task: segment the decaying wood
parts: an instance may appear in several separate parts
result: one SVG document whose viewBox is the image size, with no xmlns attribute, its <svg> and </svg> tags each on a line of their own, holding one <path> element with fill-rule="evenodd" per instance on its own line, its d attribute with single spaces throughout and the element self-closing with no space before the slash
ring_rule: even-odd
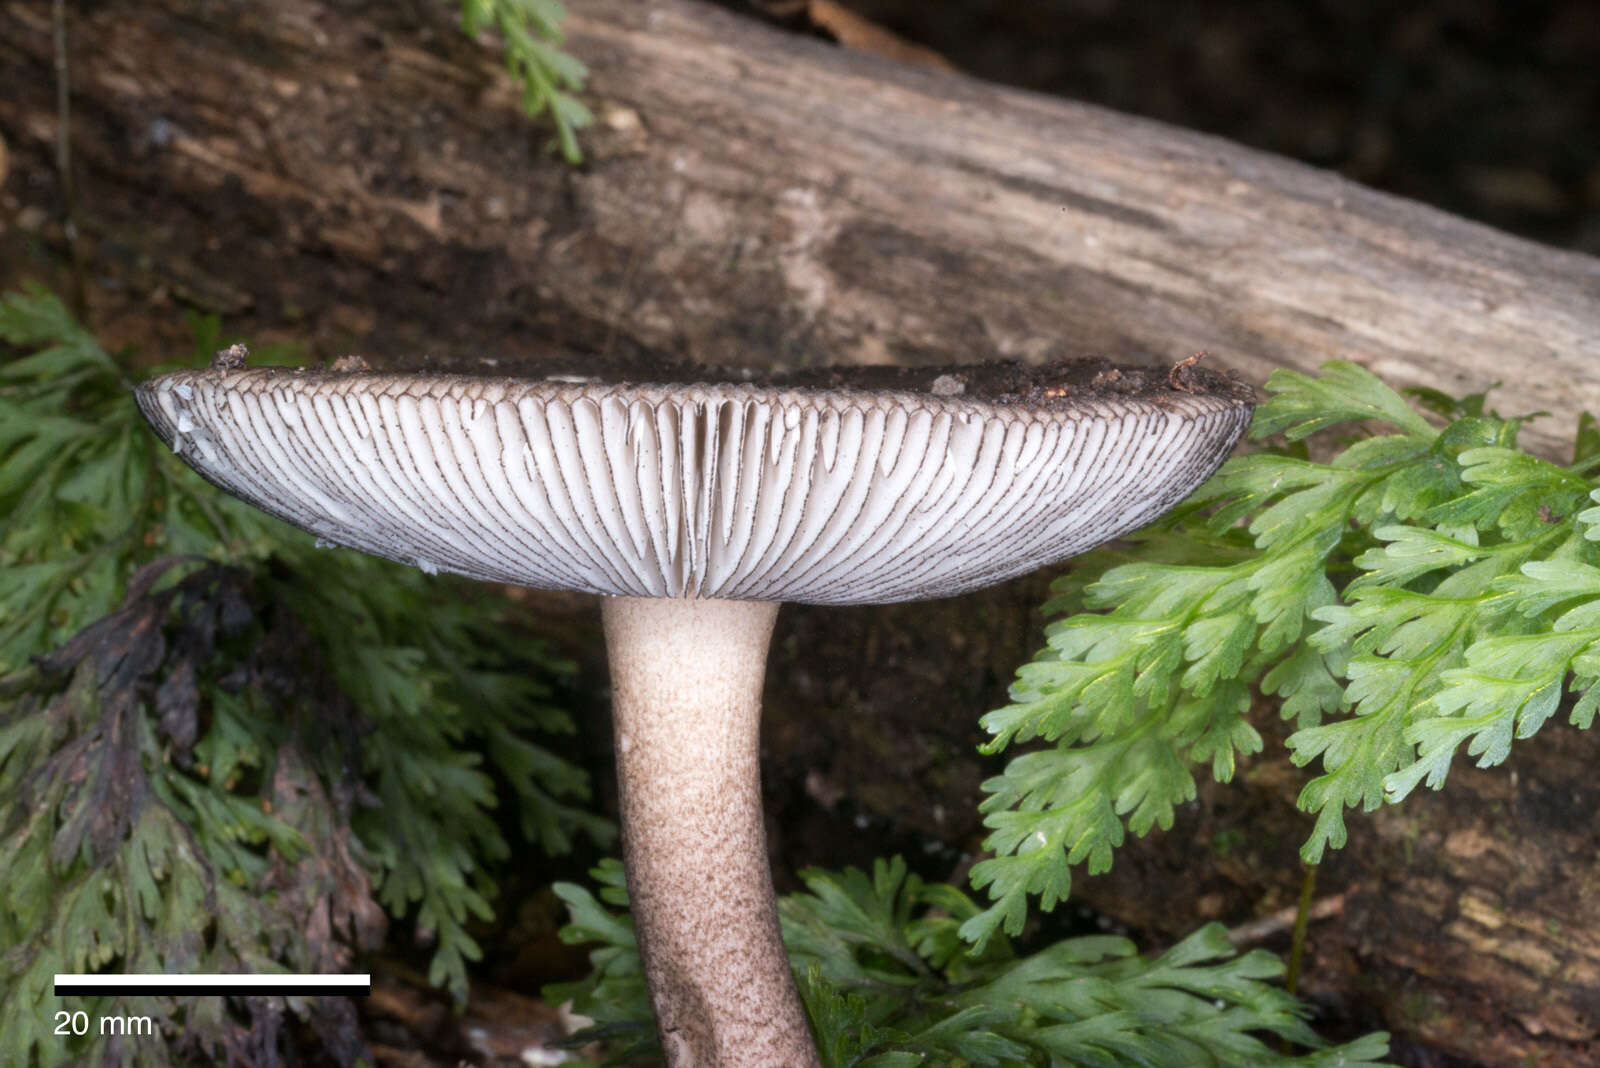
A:
<svg viewBox="0 0 1600 1068">
<path fill-rule="evenodd" d="M 1300 915 L 1300 909 L 1297 903 L 1231 928 L 1227 932 L 1228 939 L 1235 947 L 1245 948 L 1291 932 Z M 1349 890 L 1314 901 L 1305 909 L 1308 924 L 1339 916 L 1343 913 L 1346 901 L 1350 894 Z"/>
<path fill-rule="evenodd" d="M 99 238 L 177 294 L 335 345 L 447 347 L 638 344 L 721 363 L 934 361 L 1082 353 L 1168 360 L 1201 350 L 1259 380 L 1270 368 L 1352 357 L 1393 380 L 1467 392 L 1500 380 L 1503 409 L 1560 413 L 1529 439 L 1554 451 L 1579 407 L 1600 408 L 1600 262 L 1528 243 L 1215 138 L 793 38 L 690 0 L 590 0 L 572 6 L 570 47 L 590 65 L 598 125 L 586 141 L 591 161 L 575 173 L 547 156 L 491 56 L 452 35 L 449 11 L 417 0 L 382 11 L 309 0 L 244 8 L 123 0 L 72 13 L 82 113 L 75 132 L 86 164 L 115 183 L 101 189 Z M 0 98 L 0 121 L 34 152 L 50 131 L 47 4 L 10 0 L 0 11 L 0 61 L 21 83 Z M 398 321 L 361 315 L 388 302 L 414 310 Z"/>
<path fill-rule="evenodd" d="M 579 170 L 552 159 L 490 52 L 458 35 L 449 3 L 278 0 L 270 5 L 108 0 L 70 8 L 79 199 L 96 325 L 109 337 L 185 347 L 173 304 L 221 313 L 232 333 L 305 342 L 315 354 L 639 348 L 715 363 L 928 362 L 1091 353 L 1170 361 L 1201 349 L 1259 381 L 1269 369 L 1352 357 L 1395 382 L 1469 392 L 1501 380 L 1500 409 L 1559 413 L 1529 440 L 1555 456 L 1579 408 L 1600 409 L 1600 266 L 1209 137 L 792 38 L 688 0 L 574 0 L 569 45 L 590 65 L 596 122 Z M 1592 781 L 1600 740 L 1552 725 L 1516 750 L 1510 768 L 1454 772 L 1446 791 L 1352 823 L 1352 843 L 1321 873 L 1321 893 L 1344 896 L 1344 913 L 1314 926 L 1309 989 L 1382 1012 L 1381 1022 L 1487 1064 L 1585 1065 L 1600 1027 L 1600 911 Z M 838 853 L 806 852 L 802 810 L 820 800 L 960 848 L 976 847 L 977 712 L 1001 703 L 1012 668 L 1037 645 L 1038 578 L 980 597 L 870 611 L 785 612 L 772 661 L 770 748 L 776 818 L 801 860 L 837 863 Z M 1110 877 L 1079 880 L 1081 898 L 1144 930 L 1176 934 L 1207 918 L 1238 925 L 1292 903 L 1305 821 L 1291 806 L 1303 775 L 1278 756 L 1184 810 L 1175 831 L 1127 848 Z M 48 0 L 0 0 L 0 143 L 9 149 L 10 179 L 0 192 L 0 283 L 60 268 Z"/>
</svg>

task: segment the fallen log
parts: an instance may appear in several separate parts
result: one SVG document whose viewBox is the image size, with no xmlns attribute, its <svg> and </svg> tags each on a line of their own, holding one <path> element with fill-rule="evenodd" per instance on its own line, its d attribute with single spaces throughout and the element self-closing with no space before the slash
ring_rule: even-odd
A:
<svg viewBox="0 0 1600 1068">
<path fill-rule="evenodd" d="M 1600 408 L 1600 260 L 1535 245 L 1213 137 L 787 36 L 691 0 L 591 0 L 574 6 L 570 48 L 590 65 L 597 115 L 582 170 L 565 169 L 515 110 L 516 95 L 488 53 L 455 35 L 448 12 L 415 0 L 381 11 L 303 0 L 235 14 L 163 0 L 154 4 L 104 3 L 71 18 L 80 105 L 76 133 L 89 201 L 102 174 L 126 188 L 86 206 L 86 225 L 108 259 L 132 257 L 182 297 L 315 338 L 321 348 L 635 344 L 703 361 L 739 364 L 969 360 L 1094 352 L 1120 358 L 1177 358 L 1201 349 L 1258 380 L 1273 368 L 1351 357 L 1393 381 L 1465 392 L 1503 381 L 1498 400 L 1506 411 L 1550 410 L 1563 417 L 1528 432 L 1534 445 L 1555 451 L 1578 408 Z M 52 132 L 48 4 L 15 0 L 0 9 L 0 58 L 19 76 L 0 104 L 0 121 L 33 153 Z M 402 322 L 326 311 L 381 306 L 380 296 L 415 308 Z"/>
<path fill-rule="evenodd" d="M 1215 138 L 789 37 L 690 0 L 588 0 L 573 5 L 569 45 L 593 70 L 589 98 L 598 116 L 577 170 L 550 156 L 491 52 L 458 36 L 448 4 L 286 0 L 270 5 L 199 5 L 176 0 L 113 0 L 70 12 L 80 209 L 94 320 L 109 338 L 179 348 L 173 303 L 215 312 L 252 340 L 296 339 L 318 356 L 426 351 L 452 357 L 554 348 L 649 350 L 714 363 L 927 362 L 1081 354 L 1168 360 L 1202 349 L 1259 381 L 1270 369 L 1352 357 L 1393 381 L 1467 393 L 1503 380 L 1495 402 L 1506 412 L 1547 409 L 1561 416 L 1528 432 L 1533 445 L 1556 456 L 1578 409 L 1600 409 L 1600 260 L 1541 247 Z M 1352 842 L 1322 873 L 1322 892 L 1345 895 L 1343 914 L 1314 929 L 1313 990 L 1370 1007 L 1391 1026 L 1487 1063 L 1587 1064 L 1600 1023 L 1600 915 L 1588 779 L 1597 740 L 1551 727 L 1516 752 L 1512 769 L 1454 773 L 1446 792 L 1353 824 Z M 769 700 L 777 818 L 803 854 L 807 805 L 844 796 L 878 823 L 970 848 L 976 844 L 976 713 L 1001 702 L 1012 668 L 1037 645 L 1037 580 L 982 598 L 831 615 L 785 614 Z M 1208 917 L 1240 924 L 1294 900 L 1299 772 L 1264 759 L 1242 785 L 1206 792 L 1175 832 L 1128 848 L 1110 877 L 1078 882 L 1084 900 L 1141 929 L 1172 934 Z M 0 136 L 12 173 L 1 194 L 0 283 L 67 268 L 49 147 L 56 131 L 48 2 L 0 1 Z"/>
</svg>

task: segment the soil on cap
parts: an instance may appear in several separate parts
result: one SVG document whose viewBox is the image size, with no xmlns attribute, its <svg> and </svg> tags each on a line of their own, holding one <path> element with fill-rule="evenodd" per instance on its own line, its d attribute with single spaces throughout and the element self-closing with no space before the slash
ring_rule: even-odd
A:
<svg viewBox="0 0 1600 1068">
<path fill-rule="evenodd" d="M 1203 366 L 1198 355 L 1168 368 L 1120 365 L 1101 358 L 1085 358 L 1030 365 L 1013 360 L 946 366 L 831 366 L 782 371 L 718 367 L 682 362 L 604 361 L 586 354 L 534 358 L 504 357 L 469 360 L 388 361 L 374 369 L 389 373 L 408 372 L 591 382 L 621 385 L 749 384 L 781 388 L 929 393 L 939 396 L 1040 408 L 1076 406 L 1099 397 L 1141 397 L 1157 399 L 1180 393 L 1213 395 L 1242 404 L 1255 403 L 1255 390 L 1233 372 Z"/>
<path fill-rule="evenodd" d="M 832 389 L 889 390 L 932 393 L 999 403 L 1044 408 L 1106 396 L 1162 396 L 1176 392 L 1215 395 L 1252 403 L 1255 391 L 1232 373 L 1204 368 L 1194 356 L 1170 368 L 1117 365 L 1098 357 L 1029 365 L 1013 361 L 938 367 L 865 366 L 808 369 L 772 376 L 772 384 Z"/>
</svg>

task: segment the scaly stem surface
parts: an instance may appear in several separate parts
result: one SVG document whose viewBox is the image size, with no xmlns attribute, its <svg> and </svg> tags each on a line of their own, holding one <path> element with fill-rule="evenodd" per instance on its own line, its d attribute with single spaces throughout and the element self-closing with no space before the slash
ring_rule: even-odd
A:
<svg viewBox="0 0 1600 1068">
<path fill-rule="evenodd" d="M 627 882 L 645 971 L 667 1062 L 675 1068 L 806 1068 L 819 1065 L 780 936 L 765 843 L 759 764 L 760 701 L 767 651 L 778 605 L 764 601 L 605 598 L 603 612 L 614 695 L 614 725 Z"/>
</svg>

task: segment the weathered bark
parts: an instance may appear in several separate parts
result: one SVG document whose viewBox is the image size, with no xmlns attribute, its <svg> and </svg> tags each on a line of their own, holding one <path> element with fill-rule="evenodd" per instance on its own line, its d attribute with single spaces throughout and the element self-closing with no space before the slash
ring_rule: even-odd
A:
<svg viewBox="0 0 1600 1068">
<path fill-rule="evenodd" d="M 1201 349 L 1258 380 L 1271 368 L 1353 357 L 1392 380 L 1467 392 L 1501 379 L 1500 409 L 1560 413 L 1528 440 L 1555 455 L 1578 408 L 1600 408 L 1600 262 L 1540 247 L 1209 137 L 792 39 L 687 0 L 574 2 L 570 45 L 590 66 L 598 126 L 584 138 L 589 161 L 574 171 L 548 155 L 491 53 L 458 36 L 449 3 L 283 0 L 270 4 L 108 0 L 70 14 L 76 89 L 73 134 L 96 323 L 109 337 L 185 346 L 171 302 L 217 312 L 251 340 L 301 340 L 314 354 L 640 348 L 729 364 L 967 360 L 1083 353 L 1169 359 Z M 1321 874 L 1324 893 L 1353 889 L 1341 918 L 1314 927 L 1314 989 L 1382 1007 L 1390 1025 L 1487 1064 L 1588 1064 L 1600 1020 L 1600 917 L 1591 778 L 1600 740 L 1552 725 L 1515 751 L 1511 769 L 1456 772 L 1444 792 L 1353 823 L 1352 843 Z M 767 750 L 779 773 L 778 822 L 804 847 L 803 798 L 851 797 L 861 813 L 965 847 L 975 846 L 976 713 L 1001 701 L 1013 666 L 1037 645 L 1037 579 L 981 597 L 871 611 L 785 612 L 773 651 Z M 1206 917 L 1236 922 L 1292 901 L 1304 821 L 1291 807 L 1302 776 L 1281 760 L 1260 762 L 1242 784 L 1205 791 L 1174 832 L 1127 848 L 1111 877 L 1078 881 L 1081 897 L 1133 925 L 1175 933 Z M 0 0 L 0 125 L 12 173 L 0 196 L 0 283 L 62 268 L 48 145 L 54 130 L 48 1 Z"/>
</svg>

